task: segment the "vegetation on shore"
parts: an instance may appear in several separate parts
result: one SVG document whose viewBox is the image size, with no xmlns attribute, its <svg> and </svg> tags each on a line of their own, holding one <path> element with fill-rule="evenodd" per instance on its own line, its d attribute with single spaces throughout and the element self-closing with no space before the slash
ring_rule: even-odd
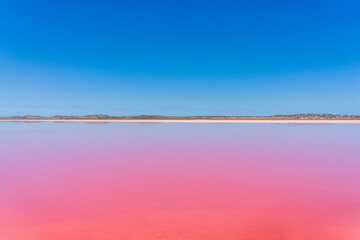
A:
<svg viewBox="0 0 360 240">
<path fill-rule="evenodd" d="M 360 115 L 345 115 L 323 114 L 299 114 L 283 115 L 261 116 L 172 116 L 150 115 L 123 116 L 112 116 L 100 114 L 93 114 L 95 115 L 74 116 L 60 115 L 56 115 L 51 117 L 47 117 L 31 115 L 22 116 L 4 117 L 0 117 L 0 119 L 5 120 L 268 120 L 266 119 L 273 120 L 360 120 Z"/>
</svg>

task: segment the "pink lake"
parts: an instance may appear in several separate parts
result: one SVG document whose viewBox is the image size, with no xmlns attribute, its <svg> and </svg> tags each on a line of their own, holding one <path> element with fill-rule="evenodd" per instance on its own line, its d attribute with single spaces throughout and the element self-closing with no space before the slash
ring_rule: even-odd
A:
<svg viewBox="0 0 360 240">
<path fill-rule="evenodd" d="M 0 240 L 9 240 L 193 240 L 360 240 L 360 124 L 291 124 L 183 123 L 44 123 L 0 122 Z"/>
</svg>

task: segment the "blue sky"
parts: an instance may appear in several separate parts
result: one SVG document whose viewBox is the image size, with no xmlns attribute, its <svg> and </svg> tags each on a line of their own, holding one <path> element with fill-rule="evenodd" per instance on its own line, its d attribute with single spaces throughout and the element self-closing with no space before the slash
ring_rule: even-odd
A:
<svg viewBox="0 0 360 240">
<path fill-rule="evenodd" d="M 99 113 L 115 115 L 153 114 L 174 115 L 260 115 L 316 112 L 321 113 L 360 114 L 360 1 L 18 1 L 3 0 L 0 4 L 0 116 L 34 114 L 43 115 L 66 114 L 77 115 Z"/>
</svg>

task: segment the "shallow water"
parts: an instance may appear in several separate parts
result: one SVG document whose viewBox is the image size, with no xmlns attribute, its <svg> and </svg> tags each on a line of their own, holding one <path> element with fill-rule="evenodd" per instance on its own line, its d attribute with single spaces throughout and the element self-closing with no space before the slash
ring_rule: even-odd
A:
<svg viewBox="0 0 360 240">
<path fill-rule="evenodd" d="M 216 240 L 355 240 L 360 238 L 360 125 L 324 124 L 268 124 L 176 123 L 38 123 L 0 122 L 0 239 L 9 240 L 63 240 L 133 239 L 146 240 L 181 240 L 187 239 Z"/>
</svg>

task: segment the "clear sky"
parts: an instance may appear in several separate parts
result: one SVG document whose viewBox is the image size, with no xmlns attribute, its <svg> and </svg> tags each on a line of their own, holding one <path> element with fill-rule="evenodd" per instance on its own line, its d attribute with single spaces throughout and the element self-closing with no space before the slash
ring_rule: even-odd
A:
<svg viewBox="0 0 360 240">
<path fill-rule="evenodd" d="M 258 115 L 304 113 L 360 114 L 360 0 L 296 1 L 185 1 L 139 1 L 29 1 L 1 0 L 0 5 L 0 116 L 35 114 L 47 116 L 57 114 L 79 115 L 101 113 L 113 115 L 154 114 L 173 115 Z"/>
</svg>

